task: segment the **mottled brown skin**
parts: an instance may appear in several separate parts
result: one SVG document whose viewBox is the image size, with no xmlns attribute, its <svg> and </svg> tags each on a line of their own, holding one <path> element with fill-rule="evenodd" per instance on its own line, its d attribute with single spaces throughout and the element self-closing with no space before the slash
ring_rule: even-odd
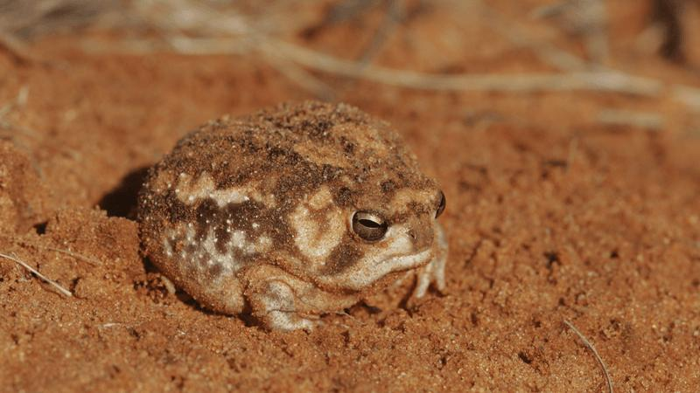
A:
<svg viewBox="0 0 700 393">
<path fill-rule="evenodd" d="M 269 327 L 283 329 L 312 328 L 308 318 L 347 307 L 358 301 L 381 278 L 395 271 L 425 268 L 433 259 L 440 258 L 443 269 L 446 247 L 435 218 L 441 195 L 435 181 L 420 173 L 415 157 L 386 123 L 375 119 L 352 106 L 308 101 L 296 104 L 283 104 L 243 118 L 225 118 L 211 122 L 186 136 L 151 171 L 139 199 L 139 215 L 144 253 L 172 280 L 206 307 L 226 313 L 251 312 Z M 352 216 L 357 211 L 372 212 L 385 220 L 390 229 L 385 240 L 370 242 L 359 237 L 352 229 Z M 423 252 L 420 257 L 399 258 Z M 444 278 L 438 278 L 438 287 L 444 286 Z"/>
</svg>

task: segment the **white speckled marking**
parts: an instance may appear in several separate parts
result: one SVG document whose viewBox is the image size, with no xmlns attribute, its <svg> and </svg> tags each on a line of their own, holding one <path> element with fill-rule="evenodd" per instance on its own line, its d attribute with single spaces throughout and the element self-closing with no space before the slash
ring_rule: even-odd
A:
<svg viewBox="0 0 700 393">
<path fill-rule="evenodd" d="M 195 240 L 195 230 L 191 224 L 185 226 L 181 224 L 174 229 L 168 232 L 164 239 L 164 249 L 168 257 L 175 256 L 173 245 L 177 243 L 182 250 L 176 257 L 180 262 L 189 264 L 201 271 L 208 267 L 218 264 L 222 265 L 222 275 L 229 275 L 239 270 L 241 266 L 240 262 L 235 259 L 232 250 L 237 249 L 246 255 L 269 252 L 273 241 L 265 234 L 252 241 L 248 240 L 245 231 L 235 229 L 226 245 L 224 253 L 220 253 L 216 246 L 218 239 L 216 235 L 216 228 L 210 228 L 202 242 Z M 194 252 L 183 251 L 193 246 Z M 200 262 L 206 258 L 205 263 Z"/>
<path fill-rule="evenodd" d="M 202 199 L 210 198 L 216 202 L 217 206 L 221 208 L 233 203 L 243 203 L 251 199 L 269 206 L 275 206 L 275 200 L 273 195 L 268 195 L 264 196 L 257 190 L 258 186 L 257 182 L 251 183 L 241 187 L 236 187 L 225 189 L 217 189 L 212 177 L 205 172 L 195 182 L 188 174 L 180 173 L 178 184 L 175 190 L 178 199 L 187 205 L 191 205 Z"/>
</svg>

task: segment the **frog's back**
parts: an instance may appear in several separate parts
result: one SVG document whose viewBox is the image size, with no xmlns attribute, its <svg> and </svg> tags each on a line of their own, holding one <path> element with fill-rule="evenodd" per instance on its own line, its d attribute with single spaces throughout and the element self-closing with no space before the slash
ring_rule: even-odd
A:
<svg viewBox="0 0 700 393">
<path fill-rule="evenodd" d="M 323 180 L 328 180 L 329 171 L 343 171 L 350 176 L 360 168 L 368 168 L 375 160 L 392 161 L 398 166 L 416 164 L 405 160 L 407 156 L 412 158 L 386 123 L 372 118 L 358 109 L 344 104 L 329 104 L 312 101 L 308 101 L 298 104 L 287 103 L 241 118 L 225 118 L 211 122 L 181 140 L 170 155 L 161 164 L 176 172 L 184 172 L 196 177 L 203 172 L 209 173 L 219 188 L 244 184 L 252 180 L 273 176 L 293 180 L 298 187 L 313 186 Z"/>
</svg>

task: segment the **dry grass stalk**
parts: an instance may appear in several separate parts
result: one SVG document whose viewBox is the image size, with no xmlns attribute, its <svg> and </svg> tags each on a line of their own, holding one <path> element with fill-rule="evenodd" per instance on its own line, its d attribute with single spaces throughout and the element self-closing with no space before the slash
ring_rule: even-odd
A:
<svg viewBox="0 0 700 393">
<path fill-rule="evenodd" d="M 475 91 L 528 93 L 539 92 L 578 91 L 610 92 L 651 97 L 658 97 L 664 91 L 664 84 L 654 79 L 633 76 L 612 70 L 564 73 L 537 73 L 512 75 L 502 74 L 469 74 L 449 75 L 433 74 L 388 68 L 379 66 L 365 65 L 355 61 L 345 60 L 293 44 L 271 38 L 256 41 L 256 45 L 239 38 L 196 38 L 178 37 L 170 40 L 177 52 L 192 55 L 240 54 L 255 50 L 265 55 L 282 56 L 305 67 L 335 75 L 366 80 L 406 88 L 441 91 Z M 147 53 L 157 51 L 157 45 L 141 40 L 124 42 L 122 49 L 132 53 Z M 86 50 L 117 50 L 121 48 L 105 48 L 93 42 L 86 42 Z"/>
<path fill-rule="evenodd" d="M 682 103 L 687 106 L 697 111 L 700 111 L 700 88 L 679 85 L 675 85 L 672 89 L 673 96 L 677 101 Z"/>
<path fill-rule="evenodd" d="M 584 344 L 593 354 L 595 358 L 603 370 L 607 385 L 609 393 L 614 393 L 613 384 L 608 371 L 607 367 L 595 348 L 590 342 L 572 323 L 567 320 L 562 321 L 579 337 Z"/>
<path fill-rule="evenodd" d="M 598 115 L 598 121 L 604 125 L 619 126 L 628 126 L 642 128 L 654 131 L 661 130 L 664 126 L 664 118 L 660 114 L 654 113 L 640 112 L 624 110 L 614 110 L 603 110 Z"/>
<path fill-rule="evenodd" d="M 334 89 L 323 81 L 312 74 L 304 68 L 286 59 L 282 56 L 275 55 L 271 53 L 267 53 L 267 58 L 271 65 L 288 79 L 311 93 L 317 98 L 325 100 L 331 100 L 335 95 Z"/>
<path fill-rule="evenodd" d="M 381 51 L 389 37 L 392 35 L 399 25 L 401 20 L 404 16 L 405 11 L 401 2 L 401 0 L 389 0 L 386 12 L 382 21 L 378 28 L 376 30 L 371 40 L 364 50 L 358 60 L 358 62 L 364 65 L 370 64 L 378 55 Z"/>
<path fill-rule="evenodd" d="M 25 247 L 29 247 L 36 248 L 42 250 L 52 251 L 58 253 L 66 255 L 80 261 L 86 262 L 92 265 L 101 265 L 102 263 L 100 260 L 93 258 L 88 257 L 84 255 L 73 252 L 69 250 L 59 248 L 50 246 L 43 246 L 23 241 L 15 241 L 14 243 Z"/>
<path fill-rule="evenodd" d="M 0 257 L 7 259 L 16 263 L 22 266 L 46 282 L 54 287 L 65 296 L 70 297 L 72 296 L 72 293 L 58 284 L 58 283 L 48 278 L 32 267 L 25 262 L 14 256 L 9 255 L 0 253 Z"/>
<path fill-rule="evenodd" d="M 393 69 L 377 66 L 364 66 L 353 61 L 344 60 L 292 44 L 271 39 L 260 44 L 258 49 L 264 52 L 272 51 L 283 54 L 288 58 L 310 68 L 342 76 L 364 79 L 395 86 L 419 89 L 446 91 L 490 91 L 513 92 L 564 91 L 582 90 L 615 92 L 626 94 L 648 96 L 658 96 L 663 90 L 663 84 L 653 79 L 638 77 L 610 70 L 556 74 L 539 73 L 514 75 L 494 74 L 478 74 L 440 75 Z M 199 51 L 204 49 L 201 45 Z"/>
<path fill-rule="evenodd" d="M 25 47 L 19 40 L 15 39 L 12 35 L 3 33 L 4 32 L 0 31 L 0 52 L 4 52 L 8 54 L 13 61 L 18 64 L 24 64 L 28 63 L 31 56 L 27 52 Z"/>
<path fill-rule="evenodd" d="M 564 71 L 580 71 L 589 67 L 584 60 L 570 53 L 560 49 L 550 43 L 532 36 L 528 29 L 516 22 L 503 16 L 492 8 L 480 1 L 474 1 L 480 12 L 488 21 L 488 26 L 516 46 L 526 48 L 532 51 L 544 62 L 554 67 Z"/>
<path fill-rule="evenodd" d="M 52 247 L 47 247 L 37 246 L 38 248 L 47 250 L 52 251 L 66 255 L 78 260 L 89 263 L 93 265 L 100 265 L 101 261 L 79 254 L 75 253 L 71 251 Z"/>
<path fill-rule="evenodd" d="M 14 48 L 22 48 L 16 44 L 21 40 L 28 40 L 43 35 L 69 31 L 74 29 L 88 26 L 99 22 L 106 26 L 111 22 L 120 11 L 122 4 L 120 0 L 34 0 L 28 1 L 6 0 L 0 0 L 0 35 Z"/>
<path fill-rule="evenodd" d="M 1 107 L 0 108 L 0 121 L 9 113 L 16 108 L 20 108 L 26 105 L 28 98 L 28 86 L 23 86 L 19 91 L 15 99 L 9 103 Z"/>
<path fill-rule="evenodd" d="M 604 1 L 600 0 L 565 0 L 552 4 L 548 4 L 537 8 L 530 14 L 536 18 L 550 18 L 554 19 L 561 29 L 573 35 L 582 37 L 589 57 L 596 63 L 602 63 L 608 58 L 608 38 L 607 29 L 608 19 L 606 5 Z"/>
<path fill-rule="evenodd" d="M 31 150 L 25 146 L 27 145 L 18 139 L 19 136 L 34 140 L 38 139 L 38 133 L 32 129 L 22 126 L 17 125 L 14 121 L 7 119 L 12 112 L 18 109 L 23 109 L 27 102 L 28 98 L 29 90 L 27 86 L 23 86 L 19 90 L 15 99 L 0 108 L 0 137 L 4 137 L 6 136 L 18 146 Z M 37 167 L 35 163 L 32 164 Z"/>
<path fill-rule="evenodd" d="M 171 49 L 179 53 L 191 55 L 225 55 L 230 54 L 243 55 L 256 50 L 267 57 L 282 58 L 310 69 L 334 75 L 365 80 L 405 88 L 439 91 L 473 91 L 515 93 L 558 92 L 585 91 L 615 93 L 657 98 L 667 93 L 676 101 L 694 109 L 700 108 L 700 89 L 681 85 L 670 85 L 661 80 L 627 74 L 623 72 L 609 69 L 562 73 L 482 74 L 461 74 L 449 75 L 424 73 L 363 64 L 359 62 L 337 58 L 317 51 L 269 37 L 258 37 L 254 40 L 245 38 L 192 38 L 180 36 L 168 38 Z M 120 45 L 107 47 L 103 43 L 87 40 L 83 42 L 85 50 L 96 52 L 154 53 L 164 48 L 155 41 L 141 40 L 125 40 Z"/>
<path fill-rule="evenodd" d="M 258 20 L 247 17 L 233 9 L 223 8 L 211 1 L 178 0 L 171 2 L 156 0 L 142 0 L 122 12 L 143 26 L 155 27 L 176 52 L 188 54 L 248 54 L 254 51 L 262 52 L 282 72 L 319 96 L 329 96 L 329 86 L 303 68 L 341 76 L 408 88 L 443 91 L 479 91 L 513 93 L 576 91 L 610 92 L 657 98 L 665 94 L 688 106 L 700 107 L 700 90 L 682 86 L 674 86 L 660 80 L 635 76 L 605 68 L 589 72 L 584 70 L 590 66 L 585 61 L 543 40 L 520 33 L 526 30 L 513 21 L 502 16 L 479 0 L 462 2 L 448 1 L 458 11 L 474 11 L 474 7 L 488 19 L 490 25 L 517 45 L 525 46 L 533 50 L 547 62 L 567 72 L 563 73 L 535 73 L 515 75 L 491 74 L 438 75 L 374 66 L 369 63 L 397 23 L 401 13 L 399 1 L 392 0 L 385 21 L 375 35 L 374 41 L 358 61 L 341 59 L 276 39 L 272 33 L 284 29 L 289 30 L 292 23 L 287 17 L 284 23 L 272 16 Z M 137 40 L 123 43 L 128 52 L 154 52 L 158 47 L 154 41 Z M 587 19 L 603 21 L 605 10 L 597 0 L 586 0 L 585 7 L 594 16 Z M 118 47 L 93 42 L 92 50 L 120 51 Z"/>
</svg>

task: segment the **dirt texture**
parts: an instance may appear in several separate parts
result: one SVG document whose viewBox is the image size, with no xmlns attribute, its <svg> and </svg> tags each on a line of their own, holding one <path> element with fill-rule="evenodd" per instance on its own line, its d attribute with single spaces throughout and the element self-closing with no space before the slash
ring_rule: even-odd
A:
<svg viewBox="0 0 700 393">
<path fill-rule="evenodd" d="M 589 89 L 542 89 L 533 91 L 416 89 L 313 70 L 299 71 L 260 53 L 194 55 L 161 50 L 127 54 L 119 44 L 136 33 L 92 28 L 38 37 L 18 50 L 14 45 L 0 45 L 0 253 L 21 259 L 72 293 L 68 298 L 12 260 L 0 256 L 0 392 L 150 391 L 608 391 L 604 372 L 591 351 L 564 321 L 574 324 L 598 351 L 617 391 L 697 391 L 700 384 L 700 109 L 670 87 L 648 95 Z M 169 284 L 142 254 L 134 208 L 145 172 L 190 131 L 225 114 L 242 115 L 279 102 L 311 98 L 347 102 L 389 122 L 400 132 L 426 172 L 440 182 L 449 203 L 441 218 L 450 243 L 446 294 L 431 293 L 418 304 L 405 304 L 400 293 L 369 299 L 339 315 L 325 315 L 323 326 L 311 332 L 268 332 L 245 319 L 211 313 Z M 323 3 L 292 13 L 300 21 L 285 40 L 329 55 L 383 67 L 441 74 L 497 73 L 507 75 L 557 72 L 558 68 L 535 42 L 545 41 L 582 59 L 590 55 L 581 31 L 564 30 L 556 17 L 533 20 L 531 11 L 547 1 L 488 1 L 492 14 L 451 8 L 440 2 L 404 2 L 400 22 L 388 29 L 381 45 L 373 45 L 387 10 L 378 1 L 355 13 Z M 684 60 L 664 59 L 657 51 L 643 50 L 653 2 L 608 1 L 608 66 L 670 85 L 700 88 L 700 34 L 688 34 L 681 47 Z M 700 15 L 700 7 L 689 1 L 682 20 Z M 654 113 L 658 117 L 611 117 L 611 113 Z M 101 50 L 86 49 L 85 39 L 100 41 Z M 699 30 L 695 19 L 683 31 Z M 321 83 L 322 89 L 310 88 L 309 80 Z M 369 60 L 362 57 L 377 46 Z"/>
</svg>

